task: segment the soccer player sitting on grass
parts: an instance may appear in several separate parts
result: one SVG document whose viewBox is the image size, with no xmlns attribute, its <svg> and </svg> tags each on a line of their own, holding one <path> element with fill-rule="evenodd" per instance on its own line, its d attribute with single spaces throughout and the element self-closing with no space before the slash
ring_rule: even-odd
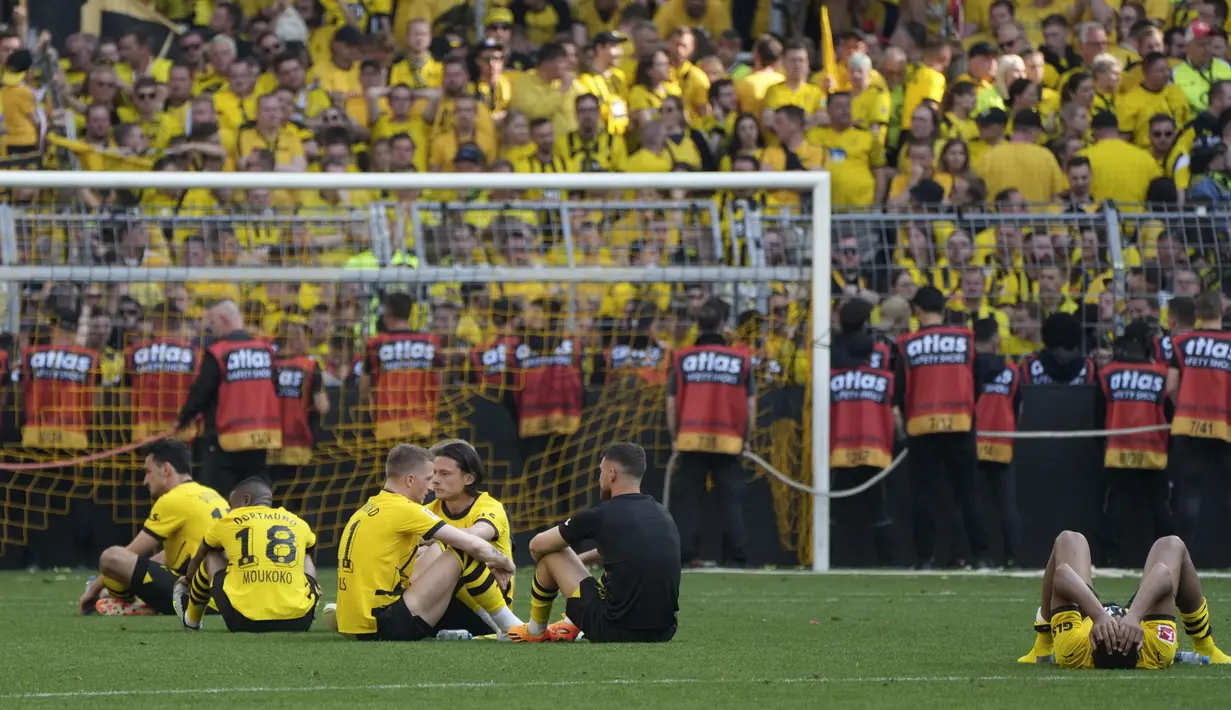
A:
<svg viewBox="0 0 1231 710">
<path fill-rule="evenodd" d="M 433 637 L 460 583 L 487 609 L 484 595 L 493 594 L 498 598 L 515 571 L 513 562 L 485 540 L 447 524 L 422 505 L 434 472 L 434 456 L 422 447 L 403 444 L 393 447 L 387 458 L 383 490 L 368 500 L 348 521 L 340 542 L 337 604 L 325 606 L 326 623 L 353 639 L 413 641 Z M 407 571 L 420 550 L 421 540 L 433 540 L 449 547 L 448 552 L 439 554 L 432 562 L 415 564 L 413 581 Z"/>
<path fill-rule="evenodd" d="M 1091 553 L 1084 535 L 1066 530 L 1057 537 L 1043 579 L 1041 603 L 1050 610 L 1050 629 L 1035 628 L 1040 634 L 1032 651 L 1019 661 L 1032 663 L 1053 654 L 1057 665 L 1063 668 L 1086 669 L 1120 668 L 1163 669 L 1173 664 L 1178 646 L 1175 613 L 1177 607 L 1195 651 L 1216 664 L 1231 663 L 1231 659 L 1218 649 L 1211 634 L 1208 609 L 1194 565 L 1182 540 L 1174 535 L 1156 540 L 1148 555 L 1140 585 L 1125 611 L 1113 606 L 1105 608 L 1091 585 Z"/>
<path fill-rule="evenodd" d="M 174 597 L 175 609 L 186 629 L 199 630 L 209 602 L 213 599 L 229 632 L 309 631 L 320 594 L 312 552 L 316 543 L 315 534 L 302 519 L 282 508 L 274 508 L 271 487 L 264 478 L 254 477 L 240 482 L 230 494 L 231 511 L 210 528 L 192 559 L 185 577 L 176 584 Z"/>
<path fill-rule="evenodd" d="M 646 468 L 645 450 L 633 443 L 616 443 L 602 451 L 599 476 L 601 503 L 534 537 L 529 550 L 537 563 L 531 590 L 531 622 L 509 629 L 510 639 L 516 642 L 575 641 L 581 633 L 593 642 L 666 642 L 675 636 L 681 570 L 679 533 L 671 516 L 663 506 L 639 490 Z M 558 591 L 566 597 L 566 618 L 549 626 L 552 604 Z M 569 547 L 592 539 L 598 548 L 581 557 Z M 601 563 L 605 570 L 601 581 L 594 579 L 584 565 L 590 562 Z"/>
<path fill-rule="evenodd" d="M 436 499 L 426 506 L 428 510 L 463 531 L 492 543 L 496 550 L 512 559 L 512 537 L 508 516 L 502 504 L 488 493 L 479 491 L 485 472 L 481 457 L 468 442 L 458 439 L 441 441 L 429 450 L 434 457 L 434 471 L 430 484 Z M 503 641 L 509 627 L 523 623 L 510 611 L 514 582 L 510 579 L 508 588 L 502 591 L 492 575 L 472 581 L 465 578 L 437 626 L 443 629 L 463 629 L 478 637 L 495 632 Z M 446 550 L 438 543 L 429 541 L 430 546 L 421 548 L 414 559 L 414 571 L 429 566 Z M 411 583 L 417 576 L 412 570 Z"/>
<path fill-rule="evenodd" d="M 79 600 L 79 611 L 87 614 L 93 611 L 108 616 L 174 614 L 172 595 L 178 577 L 183 573 L 207 530 L 228 511 L 228 504 L 216 491 L 193 481 L 191 474 L 191 457 L 187 445 L 177 440 L 165 439 L 147 446 L 144 467 L 144 483 L 154 500 L 151 511 L 141 530 L 126 547 L 114 546 L 105 549 L 100 558 L 100 574 L 89 585 Z M 155 554 L 160 545 L 163 550 Z"/>
</svg>

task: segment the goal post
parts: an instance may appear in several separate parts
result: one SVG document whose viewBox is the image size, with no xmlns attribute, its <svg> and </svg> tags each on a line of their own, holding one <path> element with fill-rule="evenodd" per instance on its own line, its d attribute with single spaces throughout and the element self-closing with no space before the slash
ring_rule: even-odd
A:
<svg viewBox="0 0 1231 710">
<path fill-rule="evenodd" d="M 187 190 L 192 189 L 223 190 L 279 189 L 283 190 L 462 191 L 565 191 L 631 193 L 641 189 L 721 192 L 731 190 L 789 190 L 811 194 L 810 263 L 793 266 L 574 266 L 570 252 L 569 266 L 489 266 L 480 270 L 421 263 L 412 268 L 379 259 L 376 268 L 309 266 L 144 266 L 23 263 L 16 248 L 15 206 L 0 204 L 0 283 L 75 281 L 111 283 L 148 282 L 177 282 L 204 279 L 228 282 L 368 284 L 372 285 L 460 283 L 662 284 L 676 282 L 720 284 L 777 281 L 810 281 L 811 319 L 811 431 L 803 433 L 811 442 L 811 487 L 821 492 L 829 491 L 829 330 L 831 319 L 831 220 L 830 175 L 826 172 L 655 173 L 651 174 L 605 173 L 552 174 L 360 173 L 86 172 L 34 171 L 2 171 L 0 184 L 9 189 Z M 829 570 L 829 500 L 824 494 L 814 498 L 811 519 L 812 569 L 818 571 Z M 391 252 L 374 248 L 374 255 Z"/>
</svg>

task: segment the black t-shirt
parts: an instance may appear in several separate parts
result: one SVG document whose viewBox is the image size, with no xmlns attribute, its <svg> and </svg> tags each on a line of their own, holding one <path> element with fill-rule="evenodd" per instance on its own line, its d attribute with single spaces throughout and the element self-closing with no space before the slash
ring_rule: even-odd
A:
<svg viewBox="0 0 1231 710">
<path fill-rule="evenodd" d="M 596 542 L 603 559 L 604 573 L 602 581 L 605 592 L 606 618 L 614 624 L 627 629 L 653 631 L 675 626 L 681 576 L 680 542 L 678 530 L 669 512 L 649 495 L 641 494 L 618 495 L 572 517 L 560 526 L 561 535 L 571 546 L 591 539 Z"/>
</svg>

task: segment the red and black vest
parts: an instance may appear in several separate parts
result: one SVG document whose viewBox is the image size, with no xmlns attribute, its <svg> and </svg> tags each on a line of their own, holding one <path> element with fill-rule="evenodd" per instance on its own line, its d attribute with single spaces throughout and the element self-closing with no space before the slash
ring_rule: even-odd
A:
<svg viewBox="0 0 1231 710">
<path fill-rule="evenodd" d="M 537 351 L 527 342 L 521 342 L 514 351 L 514 366 L 520 374 L 520 387 L 514 391 L 513 398 L 518 417 L 519 434 L 522 438 L 555 434 L 572 434 L 580 428 L 583 401 L 582 364 L 583 353 L 577 342 L 571 339 L 564 339 L 548 352 Z"/>
<path fill-rule="evenodd" d="M 1097 370 L 1093 359 L 1088 357 L 1083 358 L 1083 366 L 1075 377 L 1067 381 L 1057 381 L 1045 372 L 1042 362 L 1040 362 L 1038 353 L 1033 353 L 1023 358 L 1021 362 L 1021 373 L 1022 383 L 1028 385 L 1060 384 L 1065 385 L 1095 384 L 1097 376 Z"/>
<path fill-rule="evenodd" d="M 125 353 L 126 371 L 129 375 L 131 388 L 130 395 L 132 423 L 132 440 L 139 441 L 154 436 L 174 427 L 199 367 L 198 351 L 186 339 L 158 337 L 148 341 L 129 346 Z M 200 421 L 192 423 L 178 434 L 181 439 L 190 440 L 200 433 Z"/>
<path fill-rule="evenodd" d="M 973 364 L 975 354 L 973 334 L 969 329 L 951 326 L 927 327 L 902 337 L 899 342 L 900 355 L 905 366 L 905 417 L 907 433 L 912 436 L 971 431 L 975 407 Z"/>
<path fill-rule="evenodd" d="M 1153 355 L 1155 362 L 1161 363 L 1167 365 L 1171 362 L 1173 355 L 1172 338 L 1174 337 L 1170 334 L 1164 334 L 1154 339 L 1154 351 Z"/>
<path fill-rule="evenodd" d="M 405 331 L 377 335 L 368 341 L 362 371 L 369 377 L 373 394 L 372 401 L 375 439 L 379 441 L 430 436 L 434 428 L 441 383 L 441 362 L 439 342 L 436 336 Z"/>
<path fill-rule="evenodd" d="M 470 364 L 473 372 L 477 373 L 477 383 L 490 387 L 508 387 L 518 390 L 518 383 L 509 381 L 508 373 L 513 373 L 516 380 L 516 373 L 510 366 L 510 361 L 521 341 L 515 336 L 501 336 L 489 344 L 479 347 L 472 351 Z"/>
<path fill-rule="evenodd" d="M 895 345 L 892 341 L 882 338 L 877 338 L 874 343 L 872 352 L 868 360 L 867 366 L 876 370 L 892 371 L 892 359 L 893 349 Z"/>
<path fill-rule="evenodd" d="M 1165 402 L 1165 386 L 1168 368 L 1162 363 L 1135 363 L 1113 362 L 1100 372 L 1099 378 L 1107 404 L 1105 428 L 1111 430 L 1166 425 Z M 1108 468 L 1164 470 L 1167 464 L 1168 430 L 1108 437 L 1104 464 Z"/>
<path fill-rule="evenodd" d="M 318 362 L 310 356 L 287 357 L 275 360 L 276 391 L 280 404 L 281 415 L 282 449 L 268 452 L 268 463 L 292 466 L 302 466 L 310 462 L 314 445 L 314 435 L 311 423 L 311 415 L 314 393 L 311 385 L 316 378 Z"/>
<path fill-rule="evenodd" d="M 219 446 L 227 452 L 280 448 L 281 444 L 281 427 L 280 404 L 274 388 L 273 349 L 263 340 L 253 338 L 244 341 L 224 340 L 215 342 L 208 347 L 208 352 L 217 360 L 220 372 L 215 423 Z"/>
<path fill-rule="evenodd" d="M 714 345 L 687 346 L 675 352 L 673 360 L 678 429 L 675 444 L 678 451 L 736 454 L 742 452 L 750 424 L 748 401 L 752 362 L 751 352 L 745 346 Z"/>
<path fill-rule="evenodd" d="M 1006 362 L 1003 369 L 979 388 L 979 396 L 975 403 L 975 420 L 980 432 L 1004 431 L 1017 431 L 1017 411 L 1013 405 L 1017 398 L 1017 389 L 1021 382 L 1021 375 L 1017 370 L 1017 366 L 1010 362 Z M 1001 436 L 984 436 L 980 433 L 979 438 L 979 460 L 997 463 L 1013 463 L 1013 439 Z"/>
<path fill-rule="evenodd" d="M 893 394 L 894 375 L 888 371 L 867 366 L 858 368 L 833 370 L 830 379 L 830 468 L 850 468 L 866 466 L 885 468 L 891 463 L 894 443 Z"/>
<path fill-rule="evenodd" d="M 652 341 L 643 348 L 635 348 L 629 345 L 616 345 L 604 352 L 604 358 L 607 372 L 613 375 L 618 375 L 625 371 L 632 371 L 649 385 L 664 385 L 667 379 L 667 368 L 670 362 L 670 350 L 664 345 L 656 341 Z"/>
<path fill-rule="evenodd" d="M 1194 330 L 1173 337 L 1172 344 L 1180 375 L 1179 389 L 1175 398 L 1175 413 L 1171 431 L 1172 435 L 1231 441 L 1231 333 L 1220 331 Z"/>
<path fill-rule="evenodd" d="M 49 449 L 84 449 L 89 447 L 89 426 L 91 419 L 95 389 L 98 383 L 100 354 L 94 349 L 70 345 L 64 346 L 45 345 L 29 347 L 25 350 L 22 363 L 23 398 L 25 413 L 25 423 L 22 429 L 22 446 Z"/>
</svg>

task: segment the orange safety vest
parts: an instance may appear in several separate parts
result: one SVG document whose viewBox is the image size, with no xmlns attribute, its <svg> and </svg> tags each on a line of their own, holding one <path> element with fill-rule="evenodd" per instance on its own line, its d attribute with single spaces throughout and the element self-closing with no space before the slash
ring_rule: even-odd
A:
<svg viewBox="0 0 1231 710">
<path fill-rule="evenodd" d="M 1107 402 L 1106 428 L 1110 430 L 1133 428 L 1166 424 L 1165 401 L 1166 366 L 1160 363 L 1134 363 L 1112 362 L 1098 376 Z M 1153 432 L 1108 437 L 1104 463 L 1106 468 L 1119 468 L 1165 470 L 1167 463 L 1168 433 L 1166 429 Z"/>
<path fill-rule="evenodd" d="M 380 334 L 368 341 L 362 372 L 369 375 L 374 396 L 374 436 L 379 441 L 430 436 L 434 428 L 440 389 L 440 370 L 442 366 L 439 342 L 435 335 L 404 331 Z"/>
<path fill-rule="evenodd" d="M 973 364 L 975 354 L 973 334 L 969 329 L 949 326 L 927 327 L 902 337 L 899 346 L 905 366 L 905 416 L 907 433 L 912 436 L 954 432 L 969 432 L 972 428 L 975 406 Z"/>
<path fill-rule="evenodd" d="M 976 403 L 975 416 L 978 428 L 982 431 L 1016 431 L 1016 414 L 1014 404 L 1021 377 L 1016 367 L 1011 363 L 1006 363 L 1004 369 L 994 378 L 982 386 Z M 1006 464 L 1012 462 L 1013 450 L 1013 438 L 980 436 L 977 442 L 977 454 L 979 460 Z"/>
<path fill-rule="evenodd" d="M 25 423 L 22 429 L 22 446 L 49 449 L 84 449 L 89 447 L 88 430 L 93 409 L 94 390 L 99 380 L 99 354 L 96 350 L 77 346 L 30 346 L 25 350 L 22 369 L 24 395 Z"/>
<path fill-rule="evenodd" d="M 676 382 L 677 431 L 676 449 L 680 451 L 738 454 L 743 450 L 749 424 L 748 391 L 753 356 L 745 346 L 716 345 L 687 346 L 676 352 L 673 359 L 673 372 Z"/>
<path fill-rule="evenodd" d="M 583 403 L 582 366 L 582 350 L 573 339 L 565 339 L 549 352 L 535 352 L 527 342 L 522 342 L 514 351 L 516 367 L 521 374 L 521 386 L 512 394 L 518 416 L 520 437 L 528 437 L 555 434 L 571 434 L 579 430 Z"/>
<path fill-rule="evenodd" d="M 269 452 L 268 464 L 302 466 L 310 462 L 314 446 L 314 437 L 310 416 L 314 391 L 311 387 L 317 372 L 318 365 L 315 359 L 309 356 L 299 356 L 275 360 L 276 392 L 280 403 L 281 415 L 282 449 Z"/>
<path fill-rule="evenodd" d="M 274 351 L 265 341 L 254 338 L 242 341 L 222 340 L 209 345 L 208 351 L 218 362 L 221 376 L 217 394 L 217 407 L 215 423 L 219 446 L 229 452 L 276 449 L 281 447 L 280 405 L 273 384 L 273 369 Z"/>
<path fill-rule="evenodd" d="M 130 375 L 131 389 L 132 439 L 139 442 L 176 426 L 179 412 L 185 403 L 193 380 L 199 368 L 198 350 L 184 339 L 160 337 L 128 347 L 125 354 L 126 369 Z M 195 421 L 179 433 L 179 439 L 190 440 L 201 433 L 200 421 Z"/>
</svg>

